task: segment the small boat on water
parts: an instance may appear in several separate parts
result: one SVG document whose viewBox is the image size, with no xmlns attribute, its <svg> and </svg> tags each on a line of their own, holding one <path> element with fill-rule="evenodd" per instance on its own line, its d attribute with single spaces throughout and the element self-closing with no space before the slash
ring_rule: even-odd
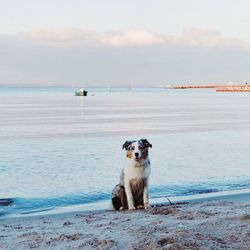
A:
<svg viewBox="0 0 250 250">
<path fill-rule="evenodd" d="M 171 85 L 165 85 L 165 88 L 168 89 L 172 89 L 174 87 Z"/>
<path fill-rule="evenodd" d="M 88 91 L 84 90 L 84 88 L 81 88 L 75 91 L 75 96 L 87 96 Z"/>
</svg>

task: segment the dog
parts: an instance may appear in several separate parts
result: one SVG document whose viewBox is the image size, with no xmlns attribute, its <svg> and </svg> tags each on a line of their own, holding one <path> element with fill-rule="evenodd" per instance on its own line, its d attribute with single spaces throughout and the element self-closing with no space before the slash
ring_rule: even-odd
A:
<svg viewBox="0 0 250 250">
<path fill-rule="evenodd" d="M 151 170 L 150 164 L 150 160 L 148 156 L 148 149 L 152 147 L 151 143 L 148 142 L 147 139 L 141 139 L 137 141 L 127 141 L 122 145 L 122 149 L 125 149 L 127 158 L 124 166 L 121 173 L 120 178 L 120 184 L 116 185 L 112 193 L 112 205 L 115 210 L 122 210 L 127 209 L 131 210 L 147 208 L 149 204 L 148 203 L 148 193 L 149 177 Z"/>
</svg>

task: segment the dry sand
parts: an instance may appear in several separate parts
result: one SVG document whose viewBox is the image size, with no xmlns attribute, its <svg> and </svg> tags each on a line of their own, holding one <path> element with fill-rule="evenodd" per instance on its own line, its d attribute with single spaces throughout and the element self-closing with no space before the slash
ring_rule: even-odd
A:
<svg viewBox="0 0 250 250">
<path fill-rule="evenodd" d="M 38 216 L 18 218 L 0 219 L 0 249 L 109 249 L 222 249 L 250 249 L 250 194 L 235 197 L 206 201 L 198 201 L 185 204 L 158 206 L 145 210 L 116 212 L 112 211 L 81 212 L 46 216 Z"/>
</svg>

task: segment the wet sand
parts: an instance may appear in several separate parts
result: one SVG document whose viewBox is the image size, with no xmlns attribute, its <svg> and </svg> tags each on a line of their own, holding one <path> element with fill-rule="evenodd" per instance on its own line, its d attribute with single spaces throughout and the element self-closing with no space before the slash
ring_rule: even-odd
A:
<svg viewBox="0 0 250 250">
<path fill-rule="evenodd" d="M 250 243 L 250 194 L 245 194 L 202 201 L 197 200 L 187 203 L 168 205 L 160 205 L 152 207 L 146 210 L 128 211 L 117 212 L 113 211 L 77 212 L 53 215 L 0 219 L 0 249 L 139 249 L 249 249 Z"/>
</svg>

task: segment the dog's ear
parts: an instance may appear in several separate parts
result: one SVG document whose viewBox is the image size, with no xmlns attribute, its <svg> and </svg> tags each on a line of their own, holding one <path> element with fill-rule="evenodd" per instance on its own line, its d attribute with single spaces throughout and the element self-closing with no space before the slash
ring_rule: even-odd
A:
<svg viewBox="0 0 250 250">
<path fill-rule="evenodd" d="M 122 149 L 126 148 L 125 149 L 127 150 L 130 145 L 131 145 L 132 141 L 127 141 L 122 145 Z"/>
<path fill-rule="evenodd" d="M 149 140 L 145 139 L 141 139 L 140 141 L 142 142 L 144 146 L 148 148 L 148 147 L 152 148 L 152 144 L 147 141 Z"/>
</svg>

